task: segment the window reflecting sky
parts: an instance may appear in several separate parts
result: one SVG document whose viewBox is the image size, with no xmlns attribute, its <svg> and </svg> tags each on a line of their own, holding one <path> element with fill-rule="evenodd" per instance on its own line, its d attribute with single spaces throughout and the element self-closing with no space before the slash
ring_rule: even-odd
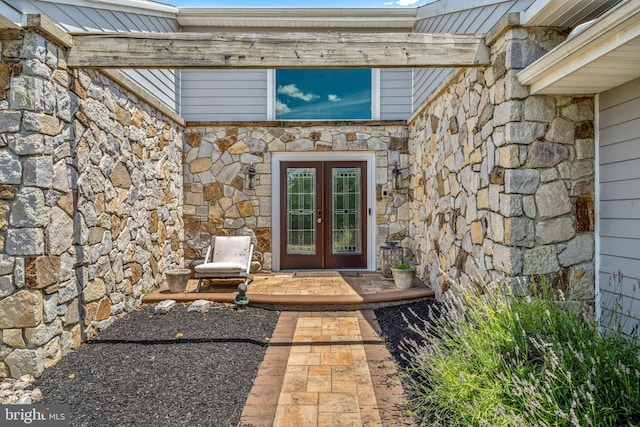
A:
<svg viewBox="0 0 640 427">
<path fill-rule="evenodd" d="M 330 120 L 371 119 L 371 78 L 372 73 L 370 69 L 284 69 L 276 71 L 276 119 L 313 120 Z"/>
</svg>

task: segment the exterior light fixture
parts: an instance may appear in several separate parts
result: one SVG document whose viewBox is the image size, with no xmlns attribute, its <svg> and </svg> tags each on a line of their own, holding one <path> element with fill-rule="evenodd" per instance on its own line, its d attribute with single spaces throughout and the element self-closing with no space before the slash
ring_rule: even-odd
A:
<svg viewBox="0 0 640 427">
<path fill-rule="evenodd" d="M 253 163 L 251 163 L 247 171 L 248 181 L 248 189 L 254 189 L 254 182 L 256 174 L 256 169 Z"/>
<path fill-rule="evenodd" d="M 394 188 L 399 190 L 400 186 L 400 181 L 401 171 L 398 167 L 398 161 L 394 162 L 394 166 L 392 172 L 394 183 Z"/>
</svg>

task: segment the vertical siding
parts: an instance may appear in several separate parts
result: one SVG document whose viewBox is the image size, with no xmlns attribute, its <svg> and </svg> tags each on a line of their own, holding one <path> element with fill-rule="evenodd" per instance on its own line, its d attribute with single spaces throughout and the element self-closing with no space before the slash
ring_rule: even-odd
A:
<svg viewBox="0 0 640 427">
<path fill-rule="evenodd" d="M 600 232 L 600 281 L 602 318 L 605 324 L 619 319 L 627 332 L 631 334 L 640 322 L 640 79 L 603 93 L 600 97 L 599 126 L 599 140 Z"/>
<path fill-rule="evenodd" d="M 182 116 L 188 121 L 262 121 L 267 120 L 267 70 L 182 70 Z"/>
<path fill-rule="evenodd" d="M 465 10 L 448 13 L 443 13 L 419 20 L 416 25 L 415 31 L 421 33 L 439 33 L 444 32 L 466 34 L 484 33 L 491 29 L 499 19 L 507 13 L 513 11 L 522 11 L 531 4 L 533 0 L 497 0 L 493 3 L 483 6 Z M 414 83 L 413 94 L 413 110 L 417 109 L 447 76 L 453 70 L 449 68 L 424 68 L 413 70 L 413 79 Z M 425 11 L 429 10 L 430 5 L 425 5 Z"/>
<path fill-rule="evenodd" d="M 412 99 L 412 69 L 382 69 L 380 72 L 380 115 L 382 120 L 406 120 L 411 115 L 412 109 L 411 101 Z"/>
<path fill-rule="evenodd" d="M 35 13 L 40 14 L 59 24 L 62 28 L 69 32 L 94 32 L 107 31 L 130 32 L 179 32 L 179 26 L 174 18 L 166 14 L 153 15 L 79 6 L 34 0 L 4 0 L 24 13 Z M 180 75 L 179 70 L 121 70 L 124 74 L 154 95 L 157 99 L 176 111 L 180 112 L 179 95 L 178 91 Z"/>
</svg>

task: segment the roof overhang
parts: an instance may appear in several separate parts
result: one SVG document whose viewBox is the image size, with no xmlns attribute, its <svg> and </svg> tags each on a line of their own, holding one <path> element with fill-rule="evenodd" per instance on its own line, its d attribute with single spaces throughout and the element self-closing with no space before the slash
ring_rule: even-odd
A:
<svg viewBox="0 0 640 427">
<path fill-rule="evenodd" d="M 148 11 L 169 13 L 174 14 L 178 12 L 178 8 L 169 4 L 148 0 L 84 0 L 84 2 L 93 3 L 95 8 L 100 6 L 110 8 L 119 7 L 141 9 Z M 75 3 L 72 1 L 66 1 L 69 3 Z M 59 1 L 53 1 L 58 3 Z"/>
<path fill-rule="evenodd" d="M 3 1 L 0 0 L 0 29 L 15 29 L 20 28 L 23 19 L 23 15 L 18 11 Z"/>
<path fill-rule="evenodd" d="M 422 19 L 454 13 L 497 4 L 507 0 L 463 0 L 465 1 L 457 0 L 437 0 L 426 4 L 417 8 L 417 18 Z"/>
<path fill-rule="evenodd" d="M 187 7 L 181 8 L 177 16 L 178 23 L 182 27 L 235 28 L 242 29 L 251 28 L 276 30 L 280 29 L 287 30 L 304 28 L 321 29 L 359 29 L 373 31 L 384 29 L 408 32 L 412 30 L 415 23 L 417 12 L 415 8 L 217 8 L 202 8 Z"/>
<path fill-rule="evenodd" d="M 536 0 L 523 12 L 523 25 L 528 26 L 574 27 L 582 23 L 593 19 L 599 16 L 617 4 L 622 0 Z"/>
<path fill-rule="evenodd" d="M 618 86 L 636 78 L 640 77 L 640 2 L 633 0 L 619 4 L 581 32 L 563 42 L 547 54 L 520 72 L 517 77 L 521 84 L 530 86 L 532 94 L 568 94 L 583 95 L 599 93 Z"/>
</svg>

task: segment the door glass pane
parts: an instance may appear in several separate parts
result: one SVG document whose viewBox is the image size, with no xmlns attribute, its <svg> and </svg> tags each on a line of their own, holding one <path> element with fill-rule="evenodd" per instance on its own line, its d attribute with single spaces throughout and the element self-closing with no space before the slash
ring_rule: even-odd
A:
<svg viewBox="0 0 640 427">
<path fill-rule="evenodd" d="M 287 209 L 286 215 L 287 219 L 287 254 L 306 254 L 313 255 L 316 251 L 316 239 L 315 222 L 316 200 L 315 192 L 316 184 L 316 170 L 313 168 L 287 168 L 287 199 L 286 203 Z"/>
<path fill-rule="evenodd" d="M 360 254 L 362 250 L 361 245 L 361 185 L 361 172 L 360 168 L 333 168 L 331 173 L 332 179 L 332 254 Z"/>
</svg>

